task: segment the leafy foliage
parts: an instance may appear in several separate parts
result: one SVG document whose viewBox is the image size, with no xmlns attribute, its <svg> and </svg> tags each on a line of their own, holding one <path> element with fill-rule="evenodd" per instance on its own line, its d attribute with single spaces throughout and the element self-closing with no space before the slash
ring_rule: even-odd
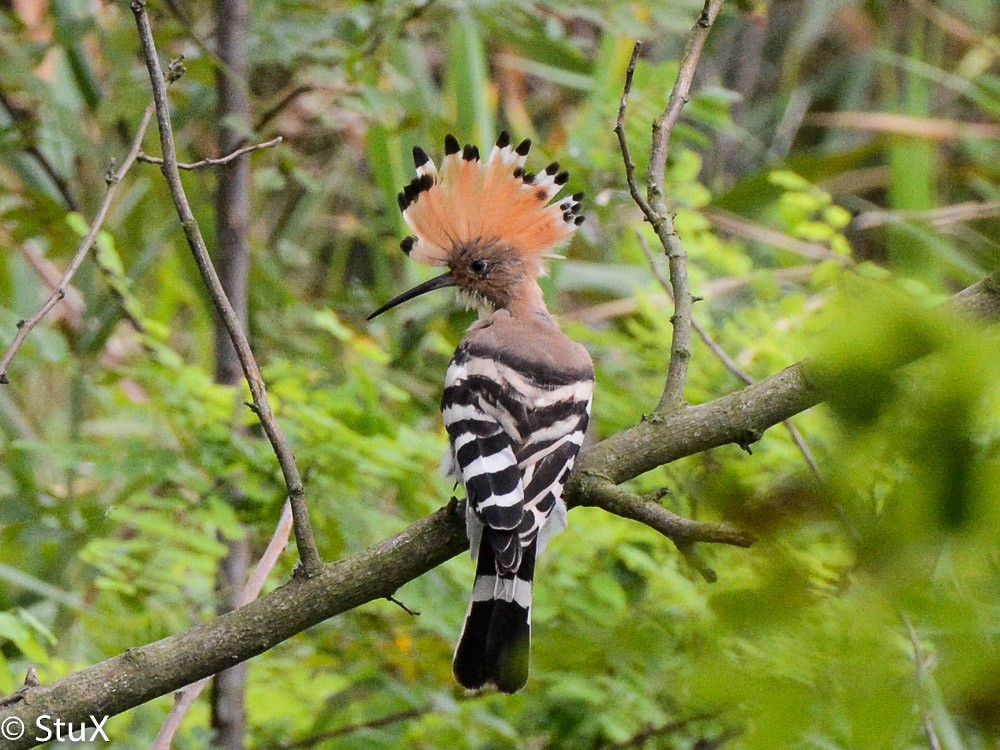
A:
<svg viewBox="0 0 1000 750">
<path fill-rule="evenodd" d="M 453 560 L 398 593 L 420 616 L 378 602 L 315 628 L 253 661 L 247 705 L 251 747 L 463 748 L 702 747 L 908 748 L 927 745 L 926 726 L 949 750 L 991 748 L 1000 734 L 999 623 L 1000 343 L 995 332 L 952 317 L 937 306 L 948 294 L 997 268 L 998 140 L 937 132 L 928 123 L 995 123 L 1000 104 L 995 37 L 982 33 L 1000 13 L 998 2 L 854 2 L 728 6 L 713 32 L 693 98 L 675 134 L 667 178 L 687 252 L 698 321 L 744 370 L 760 379 L 803 357 L 832 395 L 829 406 L 795 418 L 822 467 L 818 483 L 785 430 L 773 429 L 745 456 L 734 445 L 680 461 L 635 480 L 636 491 L 669 488 L 668 507 L 693 517 L 727 519 L 760 535 L 752 550 L 705 549 L 720 581 L 709 586 L 654 531 L 591 509 L 579 509 L 540 566 L 531 682 L 519 696 L 463 695 L 453 685 L 448 664 L 473 573 L 468 560 Z M 452 132 L 483 146 L 501 126 L 537 141 L 532 159 L 558 158 L 572 172 L 571 189 L 588 191 L 588 222 L 545 283 L 571 335 L 587 344 L 599 367 L 594 438 L 634 425 L 659 397 L 670 333 L 669 304 L 648 268 L 638 235 L 656 247 L 627 193 L 611 127 L 633 36 L 652 40 L 636 72 L 628 131 L 637 163 L 648 157 L 648 124 L 663 106 L 684 37 L 702 4 L 428 2 L 318 4 L 271 0 L 255 3 L 251 44 L 254 139 L 285 135 L 285 144 L 254 158 L 252 338 L 274 405 L 304 471 L 320 548 L 328 560 L 360 550 L 444 503 L 453 489 L 435 471 L 446 442 L 437 411 L 441 377 L 470 314 L 434 296 L 369 326 L 363 315 L 418 273 L 395 249 L 403 228 L 392 196 L 409 177 L 408 150 Z M 246 532 L 262 548 L 284 501 L 278 468 L 238 390 L 211 383 L 211 312 L 155 167 L 135 165 L 73 296 L 31 336 L 0 395 L 0 692 L 10 692 L 31 664 L 45 682 L 213 615 L 215 569 L 228 540 Z M 64 267 L 102 196 L 106 163 L 122 154 L 149 96 L 125 5 L 54 2 L 38 24 L 0 11 L 0 244 L 0 328 L 10 332 L 47 294 L 45 274 Z M 152 3 L 161 50 L 187 56 L 187 73 L 170 91 L 184 158 L 211 155 L 216 60 L 207 50 L 212 20 L 198 4 Z M 741 387 L 736 377 L 696 340 L 687 397 L 697 404 Z M 111 721 L 108 731 L 120 747 L 148 747 L 170 703 L 164 698 Z M 211 235 L 213 175 L 204 170 L 184 176 L 199 220 Z M 207 708 L 200 706 L 182 728 L 177 747 L 205 747 Z M 932 210 L 974 201 L 994 206 L 983 218 L 958 222 Z"/>
</svg>

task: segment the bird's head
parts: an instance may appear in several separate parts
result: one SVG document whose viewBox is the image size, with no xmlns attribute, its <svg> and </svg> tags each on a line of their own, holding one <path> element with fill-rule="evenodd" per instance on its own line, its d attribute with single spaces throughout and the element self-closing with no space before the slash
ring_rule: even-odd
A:
<svg viewBox="0 0 1000 750">
<path fill-rule="evenodd" d="M 537 290 L 537 277 L 543 273 L 542 257 L 570 237 L 584 219 L 579 213 L 582 192 L 553 205 L 549 203 L 567 182 L 569 176 L 555 162 L 539 175 L 524 172 L 524 162 L 530 148 L 530 140 L 512 148 L 508 134 L 503 132 L 485 163 L 480 161 L 478 148 L 468 145 L 462 150 L 453 136 L 445 138 L 445 155 L 440 173 L 422 149 L 413 149 L 417 176 L 397 197 L 404 218 L 415 234 L 401 241 L 401 249 L 412 259 L 424 264 L 448 267 L 448 271 L 401 294 L 371 314 L 369 320 L 410 299 L 436 289 L 455 286 L 476 304 L 494 309 L 508 308 L 517 300 Z"/>
</svg>

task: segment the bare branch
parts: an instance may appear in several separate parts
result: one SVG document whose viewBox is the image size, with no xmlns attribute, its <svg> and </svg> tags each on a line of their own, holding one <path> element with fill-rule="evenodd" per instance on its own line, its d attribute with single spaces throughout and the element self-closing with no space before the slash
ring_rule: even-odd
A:
<svg viewBox="0 0 1000 750">
<path fill-rule="evenodd" d="M 690 32 L 681 58 L 678 75 L 664 111 L 654 122 L 652 128 L 652 143 L 647 180 L 647 198 L 655 210 L 662 214 L 666 213 L 663 179 L 669 152 L 669 141 L 683 109 L 689 100 L 691 87 L 705 41 L 725 0 L 706 0 L 700 16 Z"/>
<path fill-rule="evenodd" d="M 637 60 L 642 47 L 641 41 L 636 41 L 627 68 L 624 86 L 614 130 L 617 136 L 624 163 L 627 183 L 631 196 L 651 223 L 655 214 L 639 190 L 635 177 L 635 164 L 631 156 L 625 131 L 625 126 L 628 100 L 633 83 L 633 78 Z"/>
<path fill-rule="evenodd" d="M 747 385 L 752 385 L 757 381 L 737 364 L 700 324 L 692 318 L 692 326 L 701 339 L 731 373 Z M 819 467 L 808 445 L 798 428 L 794 426 L 790 420 L 785 420 L 783 424 L 789 432 L 793 441 L 803 456 L 807 464 L 817 479 L 821 479 Z M 641 247 L 649 262 L 654 275 L 668 296 L 672 294 L 669 283 L 657 265 L 654 257 L 649 246 L 641 232 L 637 232 L 636 236 Z"/>
<path fill-rule="evenodd" d="M 183 188 L 178 168 L 164 75 L 159 63 L 145 0 L 132 0 L 131 7 L 136 19 L 144 58 L 152 85 L 164 163 L 162 167 L 183 229 L 194 258 L 215 306 L 229 333 L 238 355 L 253 398 L 254 409 L 272 446 L 282 471 L 293 513 L 296 539 L 301 565 L 301 573 L 308 577 L 317 574 L 322 568 L 322 562 L 315 544 L 300 473 L 289 445 L 271 409 L 259 368 L 234 310 L 227 297 L 212 263 L 206 245 Z"/>
<path fill-rule="evenodd" d="M 674 305 L 671 350 L 666 380 L 657 410 L 663 412 L 683 406 L 690 349 L 692 306 L 692 296 L 688 285 L 686 252 L 673 224 L 673 216 L 668 212 L 665 200 L 663 182 L 671 135 L 683 108 L 689 99 L 689 92 L 705 41 L 725 0 L 706 0 L 701 15 L 689 34 L 680 65 L 677 79 L 669 97 L 665 111 L 652 125 L 652 142 L 647 179 L 647 199 L 656 215 L 656 220 L 650 219 L 667 254 Z"/>
<path fill-rule="evenodd" d="M 626 108 L 636 61 L 641 47 L 637 41 L 630 60 L 615 129 L 622 153 L 630 193 L 661 241 L 668 259 L 674 308 L 672 318 L 673 332 L 665 385 L 656 412 L 666 413 L 683 407 L 690 348 L 692 304 L 687 275 L 687 257 L 666 204 L 663 182 L 671 134 L 689 97 L 690 90 L 704 43 L 725 0 L 706 0 L 700 16 L 688 36 L 676 80 L 663 113 L 652 124 L 652 142 L 647 177 L 647 191 L 645 199 L 640 195 L 634 174 L 634 167 L 625 136 Z"/>
<path fill-rule="evenodd" d="M 207 158 L 191 163 L 177 163 L 177 168 L 183 170 L 194 170 L 210 166 L 218 166 L 227 164 L 243 155 L 275 146 L 283 141 L 283 137 L 279 136 L 268 141 L 242 147 L 222 157 L 214 158 Z M 165 160 L 157 157 L 152 157 L 140 152 L 137 160 L 144 163 L 163 165 Z"/>
<path fill-rule="evenodd" d="M 694 521 L 671 512 L 651 498 L 641 497 L 627 491 L 598 475 L 579 471 L 575 474 L 578 490 L 574 494 L 574 505 L 596 506 L 616 515 L 643 523 L 674 541 L 687 542 L 699 541 L 745 547 L 750 547 L 754 540 L 751 535 L 725 524 Z"/>
<path fill-rule="evenodd" d="M 327 743 L 331 740 L 361 731 L 380 728 L 404 721 L 414 719 L 432 712 L 437 709 L 436 703 L 422 708 L 407 710 L 388 715 L 375 719 L 316 734 L 296 741 L 279 745 L 277 750 L 301 750 Z"/>
<path fill-rule="evenodd" d="M 25 147 L 25 151 L 31 156 L 49 178 L 55 186 L 66 207 L 71 211 L 80 212 L 81 208 L 79 203 L 65 179 L 61 176 L 47 156 L 37 145 L 29 142 Z M 20 125 L 33 118 L 31 114 L 16 106 L 4 92 L 0 90 L 0 103 L 8 113 L 13 122 Z"/>
<path fill-rule="evenodd" d="M 67 294 L 70 283 L 85 259 L 103 226 L 104 222 L 124 176 L 137 159 L 145 133 L 155 108 L 151 105 L 146 108 L 129 152 L 119 169 L 108 178 L 108 188 L 103 202 L 91 224 L 90 230 L 81 242 L 59 284 L 47 300 L 37 312 L 28 319 L 19 323 L 15 337 L 0 360 L 0 384 L 9 384 L 7 370 L 10 362 L 17 353 L 30 333 L 38 324 Z"/>
<path fill-rule="evenodd" d="M 815 261 L 832 260 L 845 265 L 851 265 L 851 258 L 837 254 L 824 245 L 795 238 L 777 230 L 749 221 L 738 215 L 716 208 L 704 208 L 701 212 L 715 227 L 729 234 L 748 240 L 773 246 Z"/>
<path fill-rule="evenodd" d="M 391 594 L 386 599 L 390 602 L 398 606 L 410 616 L 420 616 L 420 612 L 409 607 L 404 603 Z"/>
</svg>

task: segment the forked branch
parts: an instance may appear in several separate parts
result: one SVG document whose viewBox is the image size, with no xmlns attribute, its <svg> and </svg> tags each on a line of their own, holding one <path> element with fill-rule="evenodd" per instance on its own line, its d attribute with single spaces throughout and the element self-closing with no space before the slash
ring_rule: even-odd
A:
<svg viewBox="0 0 1000 750">
<path fill-rule="evenodd" d="M 19 323 L 17 333 L 0 360 L 0 384 L 9 384 L 8 367 L 30 333 L 49 312 L 65 297 L 71 282 L 94 244 L 125 175 L 136 161 L 141 149 L 142 142 L 154 111 L 154 107 L 151 103 L 145 110 L 129 152 L 120 167 L 107 177 L 108 188 L 104 200 L 93 220 L 90 229 L 84 237 L 58 285 L 38 311 L 28 319 Z"/>
<path fill-rule="evenodd" d="M 144 0 L 132 0 L 131 8 L 135 16 L 144 58 L 152 86 L 163 157 L 162 171 L 167 181 L 174 204 L 193 256 L 219 315 L 229 333 L 251 392 L 254 412 L 258 417 L 275 453 L 285 481 L 294 520 L 294 528 L 302 572 L 306 577 L 317 574 L 322 566 L 312 530 L 301 476 L 289 445 L 271 409 L 262 376 L 238 317 L 225 293 L 212 262 L 198 224 L 193 214 L 181 181 L 174 141 L 164 74 L 160 65 Z"/>
<path fill-rule="evenodd" d="M 632 85 L 635 66 L 642 44 L 636 43 L 629 63 L 615 128 L 624 161 L 628 187 L 633 199 L 655 230 L 667 256 L 674 309 L 671 319 L 673 330 L 666 380 L 657 408 L 659 414 L 683 408 L 691 339 L 692 297 L 688 283 L 686 252 L 674 226 L 673 217 L 667 207 L 663 182 L 671 135 L 690 94 L 690 90 L 705 41 L 725 0 L 706 0 L 701 14 L 688 36 L 676 80 L 664 111 L 652 124 L 652 141 L 647 173 L 647 187 L 645 199 L 641 195 L 635 175 L 635 165 L 630 153 L 625 132 L 627 104 Z"/>
</svg>

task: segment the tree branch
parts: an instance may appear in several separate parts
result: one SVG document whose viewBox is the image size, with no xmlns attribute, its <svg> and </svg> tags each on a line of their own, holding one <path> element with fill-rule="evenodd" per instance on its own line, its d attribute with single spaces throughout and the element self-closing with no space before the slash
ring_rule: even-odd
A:
<svg viewBox="0 0 1000 750">
<path fill-rule="evenodd" d="M 228 331 L 236 350 L 253 398 L 254 409 L 275 452 L 286 484 L 294 518 L 295 532 L 302 573 L 306 576 L 317 575 L 322 568 L 322 562 L 315 544 L 301 477 L 288 443 L 272 412 L 258 366 L 238 318 L 227 297 L 212 263 L 204 240 L 181 183 L 167 98 L 166 83 L 158 58 L 144 0 L 132 0 L 131 8 L 135 16 L 144 58 L 152 86 L 164 162 L 162 171 L 167 181 L 181 224 L 195 260 L 216 308 Z"/>
<path fill-rule="evenodd" d="M 705 344 L 730 372 L 747 385 L 752 385 L 757 381 L 738 365 L 700 324 L 692 318 L 691 324 L 694 330 Z M 781 424 L 785 426 L 810 469 L 817 479 L 821 479 L 818 465 L 811 451 L 802 434 L 790 420 L 786 420 Z M 656 278 L 669 297 L 673 296 L 668 281 L 657 265 L 649 246 L 641 232 L 637 232 L 636 236 Z"/>
<path fill-rule="evenodd" d="M 216 158 L 207 158 L 191 163 L 177 163 L 177 168 L 183 170 L 194 170 L 210 166 L 218 166 L 225 165 L 243 155 L 275 146 L 282 142 L 283 138 L 279 136 L 268 141 L 239 148 L 224 156 Z M 140 153 L 137 160 L 144 163 L 159 165 L 165 164 L 163 159 Z"/>
<path fill-rule="evenodd" d="M 663 182 L 671 135 L 683 108 L 688 101 L 690 89 L 704 43 L 724 0 L 706 0 L 702 13 L 689 35 L 680 64 L 678 76 L 663 113 L 652 124 L 652 142 L 647 179 L 647 200 L 656 216 L 650 220 L 665 249 L 668 261 L 674 308 L 672 317 L 673 333 L 666 380 L 657 410 L 663 412 L 684 406 L 684 395 L 690 351 L 692 310 L 693 300 L 688 284 L 686 252 L 674 226 L 673 217 L 666 206 Z"/>
<path fill-rule="evenodd" d="M 0 701 L 0 723 L 12 715 L 31 728 L 38 716 L 47 713 L 72 722 L 87 721 L 90 715 L 115 715 L 257 655 L 313 625 L 365 603 L 390 597 L 403 585 L 467 549 L 464 515 L 451 503 L 386 540 L 343 561 L 327 564 L 313 577 L 299 577 L 245 607 L 146 646 L 130 649 L 118 656 L 72 674 L 51 685 L 25 688 Z M 565 494 L 568 504 L 600 507 L 645 522 L 647 515 L 660 531 L 683 541 L 737 541 L 723 526 L 678 519 L 662 508 L 634 495 L 607 490 L 607 486 L 622 483 L 662 464 L 729 443 L 738 443 L 820 402 L 823 394 L 807 380 L 802 362 L 740 391 L 669 415 L 657 414 L 632 428 L 583 450 Z M 950 310 L 1000 319 L 1000 273 L 951 298 Z M 13 750 L 35 746 L 34 737 L 28 735 L 8 745 Z"/>
<path fill-rule="evenodd" d="M 638 57 L 642 47 L 642 41 L 636 41 L 634 46 L 626 72 L 625 81 L 614 131 L 618 139 L 620 149 L 622 153 L 626 176 L 626 180 L 631 196 L 648 220 L 651 221 L 655 214 L 640 191 L 635 176 L 635 164 L 632 158 L 625 131 L 628 99 L 632 88 L 634 73 Z"/>
<path fill-rule="evenodd" d="M 85 259 L 103 226 L 104 222 L 124 176 L 137 159 L 145 133 L 153 114 L 154 108 L 151 104 L 145 111 L 130 150 L 120 168 L 107 178 L 108 188 L 104 200 L 91 224 L 90 230 L 83 239 L 57 287 L 38 311 L 28 319 L 20 322 L 15 337 L 0 360 L 0 384 L 9 384 L 7 370 L 11 361 L 17 353 L 30 333 L 47 314 L 66 296 L 70 283 Z"/>
<path fill-rule="evenodd" d="M 630 194 L 654 229 L 667 254 L 674 307 L 672 318 L 673 332 L 665 385 L 656 412 L 665 413 L 683 408 L 691 339 L 692 297 L 688 284 L 686 252 L 674 226 L 673 217 L 667 208 L 663 183 L 671 134 L 689 97 L 690 89 L 705 41 L 725 0 L 706 0 L 701 14 L 688 36 L 676 80 L 663 113 L 653 122 L 651 151 L 648 166 L 646 199 L 641 198 L 634 176 L 634 165 L 628 148 L 625 130 L 627 100 L 630 93 L 635 64 L 641 47 L 639 42 L 635 44 L 627 73 L 615 129 L 622 153 Z"/>
</svg>

